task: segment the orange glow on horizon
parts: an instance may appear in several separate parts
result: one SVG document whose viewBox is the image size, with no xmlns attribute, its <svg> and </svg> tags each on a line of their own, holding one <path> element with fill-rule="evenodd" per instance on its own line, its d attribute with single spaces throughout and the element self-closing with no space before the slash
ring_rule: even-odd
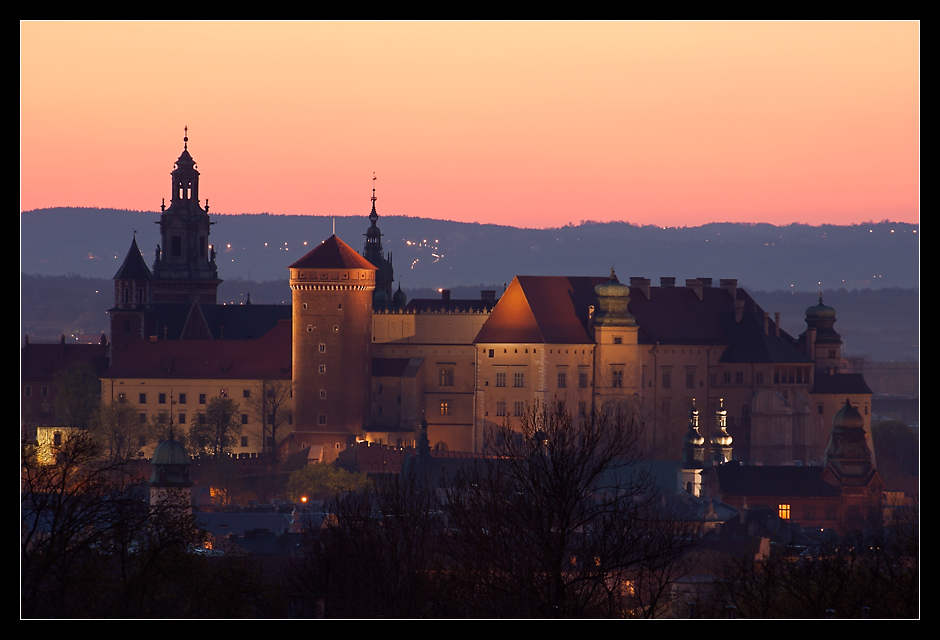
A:
<svg viewBox="0 0 940 640">
<path fill-rule="evenodd" d="M 446 22 L 300 22 L 22 22 L 21 31 L 21 210 L 62 206 L 88 206 L 157 211 L 169 191 L 170 170 L 182 150 L 183 126 L 189 126 L 189 148 L 201 171 L 200 198 L 210 200 L 213 214 L 260 213 L 331 216 L 367 215 L 375 185 L 378 213 L 541 228 L 588 220 L 618 220 L 662 226 L 698 225 L 713 221 L 848 224 L 876 219 L 919 223 L 919 22 Z"/>
</svg>

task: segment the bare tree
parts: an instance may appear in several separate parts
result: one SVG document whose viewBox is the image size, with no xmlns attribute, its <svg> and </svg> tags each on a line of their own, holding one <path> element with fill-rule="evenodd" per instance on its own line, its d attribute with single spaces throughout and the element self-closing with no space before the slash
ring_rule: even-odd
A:
<svg viewBox="0 0 940 640">
<path fill-rule="evenodd" d="M 292 425 L 292 380 L 264 380 L 259 383 L 257 388 L 247 401 L 248 406 L 262 426 L 262 451 L 266 452 L 270 449 L 275 465 L 277 461 L 277 450 L 280 443 L 287 435 L 285 427 Z"/>
<path fill-rule="evenodd" d="M 140 420 L 140 413 L 137 406 L 129 403 L 113 402 L 101 406 L 98 415 L 95 427 L 93 431 L 95 439 L 100 443 L 110 460 L 117 462 L 127 461 L 135 457 L 140 448 L 152 440 L 153 434 L 152 423 Z"/>
<path fill-rule="evenodd" d="M 536 404 L 515 424 L 508 422 L 486 437 L 488 458 L 447 483 L 445 511 L 448 523 L 447 549 L 454 568 L 453 575 L 468 581 L 463 590 L 471 617 L 609 617 L 627 615 L 628 583 L 638 570 L 657 568 L 681 555 L 693 542 L 658 513 L 652 479 L 639 464 L 639 424 L 623 415 L 594 414 L 576 422 L 561 402 L 545 407 Z"/>
<path fill-rule="evenodd" d="M 205 413 L 198 413 L 193 415 L 190 431 L 190 441 L 193 452 L 196 456 L 217 459 L 232 451 L 242 430 L 242 424 L 238 417 L 239 405 L 230 398 L 220 397 L 211 399 L 208 404 Z"/>
</svg>

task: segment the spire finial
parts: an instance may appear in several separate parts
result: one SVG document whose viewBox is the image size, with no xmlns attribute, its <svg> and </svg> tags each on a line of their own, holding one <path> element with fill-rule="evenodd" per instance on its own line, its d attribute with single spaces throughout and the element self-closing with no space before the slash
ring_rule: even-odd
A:
<svg viewBox="0 0 940 640">
<path fill-rule="evenodd" d="M 822 305 L 823 303 L 822 293 L 820 290 L 819 295 L 819 304 Z"/>
<path fill-rule="evenodd" d="M 187 150 L 188 144 L 188 126 L 184 126 L 184 150 Z"/>
<path fill-rule="evenodd" d="M 373 203 L 373 207 L 374 209 L 374 204 L 377 198 L 376 199 L 375 192 L 375 182 L 377 179 L 374 171 L 373 173 L 373 194 L 371 199 Z"/>
<path fill-rule="evenodd" d="M 336 236 L 335 235 L 335 215 L 332 219 L 332 235 Z"/>
</svg>

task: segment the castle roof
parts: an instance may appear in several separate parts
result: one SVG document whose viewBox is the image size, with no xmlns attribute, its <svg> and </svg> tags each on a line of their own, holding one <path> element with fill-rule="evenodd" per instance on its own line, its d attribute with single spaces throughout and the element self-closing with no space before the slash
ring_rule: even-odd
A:
<svg viewBox="0 0 940 640">
<path fill-rule="evenodd" d="M 839 495 L 839 490 L 822 479 L 823 467 L 773 466 L 748 466 L 731 463 L 712 467 L 708 472 L 716 474 L 722 496 L 738 496 L 834 497 Z"/>
<path fill-rule="evenodd" d="M 289 380 L 291 376 L 291 322 L 281 322 L 273 329 L 257 340 L 158 340 L 153 342 L 144 340 L 131 343 L 127 350 L 100 376 L 104 379 L 115 378 L 139 378 L 218 379 L 249 380 Z"/>
<path fill-rule="evenodd" d="M 335 235 L 333 235 L 290 266 L 291 269 L 363 269 L 375 271 L 378 269 Z"/>
<path fill-rule="evenodd" d="M 872 392 L 868 386 L 862 374 L 845 374 L 839 373 L 832 375 L 827 375 L 817 372 L 814 381 L 813 393 L 820 394 L 836 394 L 840 395 L 845 394 L 851 395 L 856 394 L 871 394 Z"/>
<path fill-rule="evenodd" d="M 137 244 L 135 236 L 127 254 L 121 266 L 113 278 L 116 280 L 153 280 L 153 275 L 144 260 Z"/>
</svg>

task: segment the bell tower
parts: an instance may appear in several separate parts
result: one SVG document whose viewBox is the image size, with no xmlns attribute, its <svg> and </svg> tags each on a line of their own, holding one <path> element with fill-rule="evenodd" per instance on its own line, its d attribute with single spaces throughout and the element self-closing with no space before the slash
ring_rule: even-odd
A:
<svg viewBox="0 0 940 640">
<path fill-rule="evenodd" d="M 184 149 L 171 173 L 171 202 L 169 208 L 161 204 L 160 231 L 161 244 L 156 248 L 154 267 L 154 302 L 190 302 L 195 299 L 201 303 L 216 304 L 217 289 L 220 282 L 215 261 L 215 251 L 209 243 L 210 226 L 208 200 L 203 208 L 199 202 L 199 173 L 194 160 L 188 150 L 188 128 L 184 128 Z"/>
</svg>

